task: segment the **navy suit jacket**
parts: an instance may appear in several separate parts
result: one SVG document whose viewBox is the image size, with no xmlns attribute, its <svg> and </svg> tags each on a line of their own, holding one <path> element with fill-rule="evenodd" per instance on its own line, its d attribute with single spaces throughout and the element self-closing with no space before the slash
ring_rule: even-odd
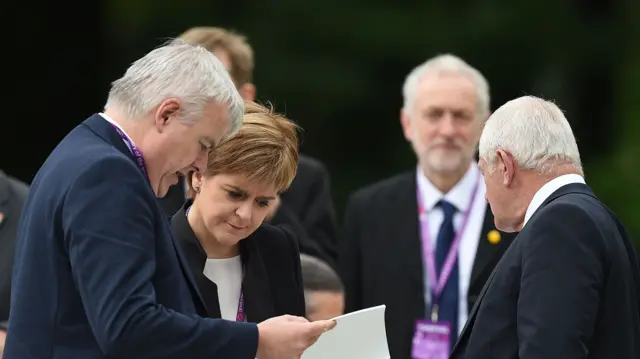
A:
<svg viewBox="0 0 640 359">
<path fill-rule="evenodd" d="M 568 184 L 555 191 L 533 215 L 503 256 L 482 291 L 451 355 L 451 359 L 587 359 L 640 358 L 640 268 L 636 252 L 624 228 L 612 212 L 601 203 L 585 184 Z"/>
<path fill-rule="evenodd" d="M 158 205 L 154 193 L 129 150 L 111 124 L 98 115 L 93 115 L 69 133 L 54 150 L 35 177 L 22 217 L 16 247 L 9 326 L 4 359 L 105 358 L 170 359 L 254 358 L 257 351 L 258 333 L 256 324 L 202 318 L 206 313 L 203 303 L 171 232 L 169 221 Z"/>
</svg>

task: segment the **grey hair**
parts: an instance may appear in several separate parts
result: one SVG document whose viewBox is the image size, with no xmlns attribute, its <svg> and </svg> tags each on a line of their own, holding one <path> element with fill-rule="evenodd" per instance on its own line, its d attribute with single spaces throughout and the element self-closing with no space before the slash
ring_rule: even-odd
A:
<svg viewBox="0 0 640 359">
<path fill-rule="evenodd" d="M 582 166 L 578 146 L 571 127 L 560 108 L 555 103 L 531 96 L 524 96 L 505 103 L 492 114 L 485 124 L 479 143 L 479 157 L 491 166 L 495 162 L 497 149 L 501 149 L 510 153 L 521 168 L 542 173 L 552 171 L 556 164 L 568 162 L 582 173 Z"/>
<path fill-rule="evenodd" d="M 181 115 L 185 123 L 193 124 L 202 116 L 205 106 L 212 101 L 228 105 L 230 126 L 227 136 L 235 134 L 241 128 L 244 110 L 244 102 L 224 66 L 217 57 L 203 47 L 192 45 L 180 39 L 174 39 L 155 49 L 133 63 L 121 78 L 112 83 L 105 109 L 115 107 L 131 119 L 140 118 L 168 98 L 179 98 L 182 103 Z"/>
<path fill-rule="evenodd" d="M 478 115 L 484 119 L 488 116 L 490 109 L 490 91 L 488 82 L 480 72 L 458 57 L 451 54 L 442 54 L 430 59 L 413 69 L 406 78 L 403 87 L 403 95 L 404 101 L 403 108 L 406 112 L 410 112 L 414 104 L 420 84 L 425 75 L 430 74 L 456 74 L 464 76 L 473 82 L 477 92 L 477 96 L 479 104 Z"/>
</svg>

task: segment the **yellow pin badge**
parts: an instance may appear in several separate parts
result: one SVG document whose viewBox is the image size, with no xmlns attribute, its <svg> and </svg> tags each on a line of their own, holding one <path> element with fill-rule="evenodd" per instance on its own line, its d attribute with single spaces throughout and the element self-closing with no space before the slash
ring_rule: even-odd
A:
<svg viewBox="0 0 640 359">
<path fill-rule="evenodd" d="M 494 229 L 494 230 L 489 231 L 487 235 L 487 239 L 491 244 L 495 244 L 494 245 L 499 243 L 501 239 L 501 235 L 500 232 Z"/>
</svg>

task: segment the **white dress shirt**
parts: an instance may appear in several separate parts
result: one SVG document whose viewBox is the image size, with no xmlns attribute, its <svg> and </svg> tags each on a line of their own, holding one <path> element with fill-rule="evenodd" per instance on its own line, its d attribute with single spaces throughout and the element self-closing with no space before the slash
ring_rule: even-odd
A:
<svg viewBox="0 0 640 359">
<path fill-rule="evenodd" d="M 483 226 L 487 203 L 485 199 L 486 189 L 482 176 L 478 177 L 479 173 L 477 163 L 473 162 L 464 176 L 448 193 L 443 194 L 427 179 L 422 170 L 418 167 L 417 178 L 423 205 L 427 213 L 430 241 L 433 249 L 436 245 L 438 232 L 444 219 L 444 214 L 441 208 L 435 206 L 442 198 L 457 207 L 457 211 L 454 216 L 454 228 L 457 233 L 461 228 L 465 212 L 468 208 L 473 190 L 479 177 L 478 188 L 473 206 L 470 213 L 466 229 L 462 235 L 458 251 L 459 284 L 458 333 L 462 330 L 467 319 L 468 313 L 467 297 L 473 265 Z M 425 307 L 430 308 L 431 295 L 432 291 L 426 271 L 425 264 Z"/>
<path fill-rule="evenodd" d="M 567 175 L 562 175 L 548 182 L 544 185 L 536 192 L 529 205 L 525 214 L 525 218 L 523 224 L 523 228 L 532 216 L 547 198 L 557 190 L 566 185 L 576 183 L 587 184 L 582 176 L 575 174 L 565 174 Z"/>
</svg>

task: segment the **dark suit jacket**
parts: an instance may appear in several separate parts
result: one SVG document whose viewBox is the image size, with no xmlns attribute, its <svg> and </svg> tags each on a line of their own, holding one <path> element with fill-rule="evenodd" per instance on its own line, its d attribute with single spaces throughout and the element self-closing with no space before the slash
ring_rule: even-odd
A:
<svg viewBox="0 0 640 359">
<path fill-rule="evenodd" d="M 11 279 L 15 244 L 18 230 L 18 226 L 24 204 L 27 198 L 29 187 L 25 184 L 11 177 L 0 171 L 0 322 L 8 320 L 10 305 L 10 299 Z"/>
<path fill-rule="evenodd" d="M 335 268 L 338 253 L 337 226 L 334 204 L 332 199 L 329 173 L 324 165 L 320 161 L 309 156 L 300 155 L 297 173 L 289 189 L 281 195 L 282 202 L 280 208 L 270 223 L 289 225 L 296 235 L 303 235 L 308 236 L 310 241 L 319 246 L 319 253 L 313 253 L 313 249 L 305 253 L 323 259 Z M 296 230 L 299 226 L 300 230 Z"/>
<path fill-rule="evenodd" d="M 410 358 L 413 333 L 416 319 L 426 319 L 424 292 L 424 274 L 416 189 L 416 172 L 412 171 L 391 178 L 359 190 L 349 199 L 345 215 L 343 244 L 340 256 L 340 272 L 346 289 L 346 311 L 349 312 L 382 304 L 386 304 L 386 330 L 391 359 Z M 497 244 L 491 244 L 487 239 L 488 232 L 494 229 L 493 217 L 488 206 L 471 276 L 467 300 L 470 309 L 473 305 L 492 269 L 515 236 L 502 233 L 502 240 Z"/>
<path fill-rule="evenodd" d="M 288 190 L 282 194 L 280 206 L 270 224 L 286 226 L 298 241 L 300 252 L 319 258 L 335 267 L 337 252 L 337 228 L 333 203 L 331 196 L 329 175 L 323 164 L 317 160 L 307 156 L 300 155 L 297 174 Z M 165 213 L 170 216 L 177 212 L 185 202 L 184 187 L 184 178 L 181 178 L 179 183 L 171 187 L 166 196 L 158 200 Z"/>
<path fill-rule="evenodd" d="M 296 240 L 284 230 L 264 223 L 253 234 L 239 242 L 241 258 L 245 269 L 242 287 L 244 292 L 245 306 L 247 321 L 258 323 L 270 318 L 287 314 L 304 317 L 305 313 L 304 293 L 301 276 L 300 258 Z M 172 217 L 172 228 L 200 292 L 203 298 L 208 318 L 221 318 L 217 286 L 204 275 L 203 271 L 207 257 L 189 224 L 185 212 L 191 202 L 190 201 Z"/>
<path fill-rule="evenodd" d="M 182 206 L 185 202 L 186 198 L 184 188 L 185 190 L 185 184 L 186 178 L 181 176 L 177 184 L 170 186 L 167 194 L 163 197 L 157 199 L 160 206 L 163 210 L 166 215 L 170 217 L 174 215 Z"/>
<path fill-rule="evenodd" d="M 200 318 L 205 311 L 193 279 L 171 234 L 170 224 L 158 205 L 151 187 L 137 165 L 135 159 L 110 123 L 95 114 L 70 132 L 54 150 L 35 177 L 20 225 L 15 258 L 10 319 L 4 359 L 99 358 L 172 358 L 234 358 L 254 358 L 257 348 L 258 332 L 255 324 Z"/>
<path fill-rule="evenodd" d="M 532 216 L 497 266 L 473 309 L 451 357 L 470 359 L 481 358 L 504 359 L 508 358 L 535 359 L 583 359 L 640 358 L 640 271 L 637 255 L 623 227 L 613 214 L 602 204 L 585 184 L 571 184 L 562 187 L 552 194 Z"/>
</svg>

